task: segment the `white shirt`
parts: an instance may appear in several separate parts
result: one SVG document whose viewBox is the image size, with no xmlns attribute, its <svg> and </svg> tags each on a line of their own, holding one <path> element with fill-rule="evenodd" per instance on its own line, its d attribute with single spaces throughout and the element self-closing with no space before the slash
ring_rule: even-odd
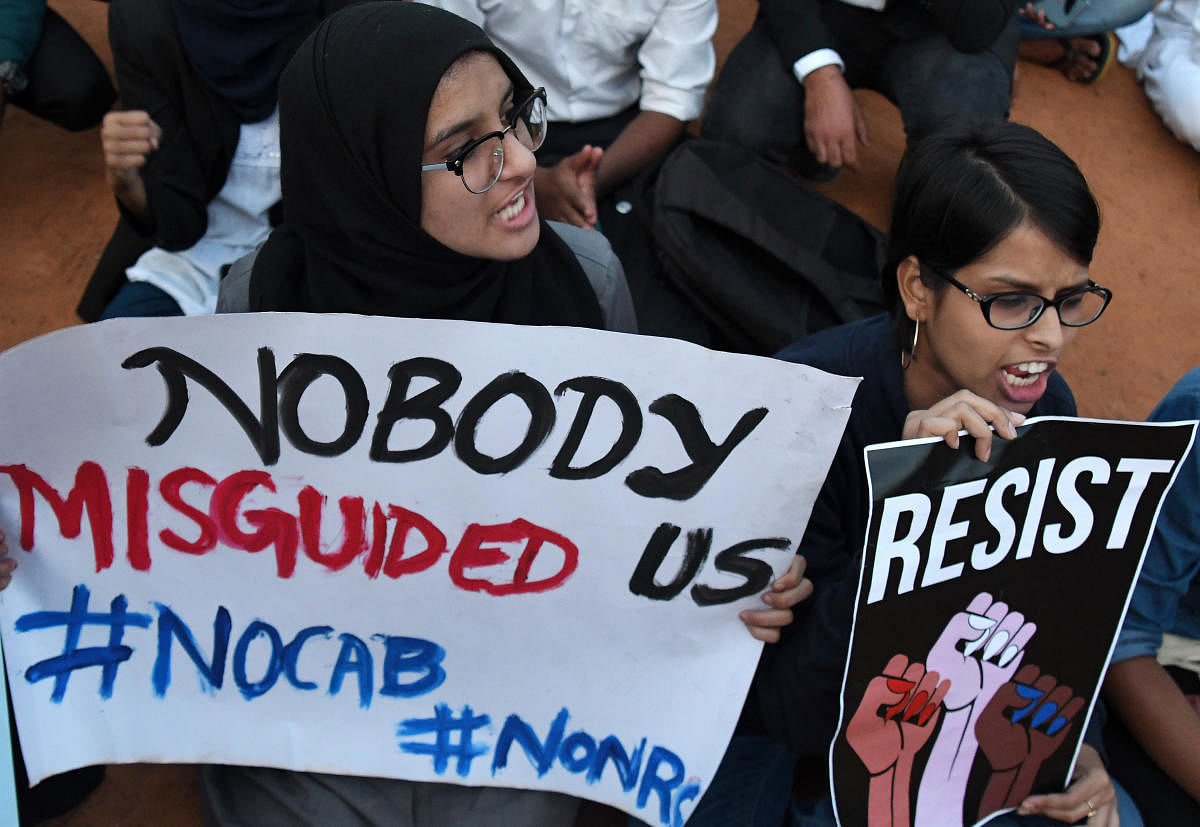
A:
<svg viewBox="0 0 1200 827">
<path fill-rule="evenodd" d="M 656 111 L 686 122 L 699 116 L 716 65 L 711 41 L 718 17 L 716 0 L 424 0 L 478 24 L 507 53 L 535 85 L 547 88 L 550 120 L 577 122 L 611 116 L 637 102 L 643 111 Z"/>
<path fill-rule="evenodd" d="M 267 212 L 281 197 L 280 174 L 279 122 L 277 110 L 265 120 L 254 124 L 243 124 L 225 183 L 220 191 L 207 206 L 207 230 L 202 238 L 187 250 L 172 252 L 155 247 L 145 253 L 126 272 L 128 280 L 150 282 L 176 300 L 186 315 L 210 314 L 215 310 L 221 267 L 247 254 L 267 237 L 271 229 Z"/>
</svg>

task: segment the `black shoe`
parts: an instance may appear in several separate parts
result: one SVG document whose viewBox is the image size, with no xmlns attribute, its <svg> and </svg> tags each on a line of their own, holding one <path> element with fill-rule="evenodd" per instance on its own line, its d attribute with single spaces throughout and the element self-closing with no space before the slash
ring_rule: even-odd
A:
<svg viewBox="0 0 1200 827">
<path fill-rule="evenodd" d="M 818 161 L 814 155 L 803 146 L 795 153 L 787 167 L 797 176 L 813 184 L 825 184 L 832 183 L 840 175 L 841 169 Z"/>
</svg>

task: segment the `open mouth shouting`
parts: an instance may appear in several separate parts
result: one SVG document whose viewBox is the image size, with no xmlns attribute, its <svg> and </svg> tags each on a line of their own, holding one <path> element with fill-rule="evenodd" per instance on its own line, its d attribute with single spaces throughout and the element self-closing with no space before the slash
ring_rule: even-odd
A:
<svg viewBox="0 0 1200 827">
<path fill-rule="evenodd" d="M 1049 376 L 1053 366 L 1047 361 L 1027 361 L 1002 367 L 1000 371 L 1003 381 L 1003 390 L 1010 400 L 1021 403 L 1034 403 L 1044 394 Z"/>
</svg>

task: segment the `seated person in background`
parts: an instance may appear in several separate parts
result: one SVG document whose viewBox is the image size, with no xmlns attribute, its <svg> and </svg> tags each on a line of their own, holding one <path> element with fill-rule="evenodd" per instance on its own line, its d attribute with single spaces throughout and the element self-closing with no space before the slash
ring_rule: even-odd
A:
<svg viewBox="0 0 1200 827">
<path fill-rule="evenodd" d="M 624 183 L 662 158 L 682 137 L 686 122 L 699 116 L 716 64 L 711 42 L 718 16 L 716 0 L 625 0 L 601 3 L 555 0 L 423 0 L 477 23 L 499 46 L 507 51 L 535 85 L 547 88 L 552 129 L 538 157 L 537 188 L 542 216 L 583 227 L 597 227 L 598 203 Z"/>
<path fill-rule="evenodd" d="M 1117 33 L 1122 42 L 1121 61 L 1135 70 L 1152 105 L 1177 138 L 1200 151 L 1200 0 L 1163 0 L 1152 13 Z"/>
<path fill-rule="evenodd" d="M 86 318 L 193 315 L 213 312 L 222 268 L 253 249 L 270 233 L 270 209 L 280 200 L 276 88 L 279 74 L 298 43 L 328 11 L 346 4 L 339 0 L 278 0 L 265 10 L 233 0 L 114 0 L 110 6 L 109 34 L 124 111 L 109 113 L 101 131 L 107 177 L 121 213 L 120 223 L 92 278 L 79 312 Z"/>
<path fill-rule="evenodd" d="M 1194 444 L 1162 506 L 1104 685 L 1104 697 L 1113 713 L 1105 732 L 1113 774 L 1130 792 L 1149 825 L 1200 824 L 1200 568 L 1200 446 Z M 1185 375 L 1149 416 L 1150 421 L 1173 421 L 1200 418 L 1200 367 Z"/>
<path fill-rule="evenodd" d="M 898 171 L 883 279 L 883 295 L 893 312 L 822 331 L 783 350 L 777 357 L 839 374 L 862 377 L 847 427 L 800 544 L 816 591 L 778 644 L 766 650 L 750 694 L 763 728 L 805 758 L 817 758 L 822 771 L 838 719 L 839 695 L 847 654 L 870 500 L 862 449 L 871 444 L 936 435 L 957 447 L 961 428 L 976 438 L 975 454 L 986 461 L 994 438 L 1011 439 L 1026 416 L 1076 414 L 1075 398 L 1055 368 L 1081 328 L 1099 319 L 1112 294 L 1087 278 L 1099 229 L 1099 209 L 1079 169 L 1059 149 L 1030 127 L 1003 121 L 988 121 L 939 130 L 913 144 Z M 1086 743 L 1079 753 L 1074 781 L 1063 794 L 1029 796 L 1018 808 L 1021 815 L 1038 814 L 1069 822 L 1088 816 L 1091 825 L 1109 825 L 1117 809 L 1116 795 L 1097 750 Z M 833 822 L 828 798 L 807 804 L 816 823 Z M 927 812 L 917 796 L 914 824 L 939 824 L 948 814 Z M 1136 817 L 1122 812 L 1122 824 L 1138 824 Z"/>
<path fill-rule="evenodd" d="M 831 181 L 841 166 L 856 166 L 859 144 L 869 144 L 868 126 L 851 90 L 862 87 L 879 91 L 898 105 L 910 143 L 949 115 L 1006 119 L 1019 40 L 1016 0 L 891 0 L 760 0 L 758 17 L 746 37 L 733 49 L 717 80 L 702 127 L 702 135 L 743 146 L 778 164 L 793 166 L 805 179 Z"/>
<path fill-rule="evenodd" d="M 1029 3 L 1022 9 L 1020 58 L 1058 69 L 1070 80 L 1089 85 L 1101 79 L 1116 58 L 1116 40 L 1112 30 L 1137 20 L 1153 8 L 1154 0 L 1051 0 L 1045 3 Z M 1047 20 L 1047 7 L 1060 6 L 1070 18 L 1068 22 L 1056 24 Z"/>
<path fill-rule="evenodd" d="M 45 0 L 0 0 L 0 123 L 8 102 L 65 129 L 79 131 L 95 127 L 116 99 L 116 93 L 103 64 L 91 48 L 58 13 L 47 8 Z"/>
</svg>

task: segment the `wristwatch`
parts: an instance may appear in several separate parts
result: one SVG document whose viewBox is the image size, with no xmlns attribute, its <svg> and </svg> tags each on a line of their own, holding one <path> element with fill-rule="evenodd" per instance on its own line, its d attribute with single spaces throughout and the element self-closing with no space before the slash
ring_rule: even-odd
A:
<svg viewBox="0 0 1200 827">
<path fill-rule="evenodd" d="M 8 95 L 14 95 L 24 90 L 28 84 L 28 80 L 19 62 L 11 60 L 0 61 L 0 81 Z"/>
</svg>

